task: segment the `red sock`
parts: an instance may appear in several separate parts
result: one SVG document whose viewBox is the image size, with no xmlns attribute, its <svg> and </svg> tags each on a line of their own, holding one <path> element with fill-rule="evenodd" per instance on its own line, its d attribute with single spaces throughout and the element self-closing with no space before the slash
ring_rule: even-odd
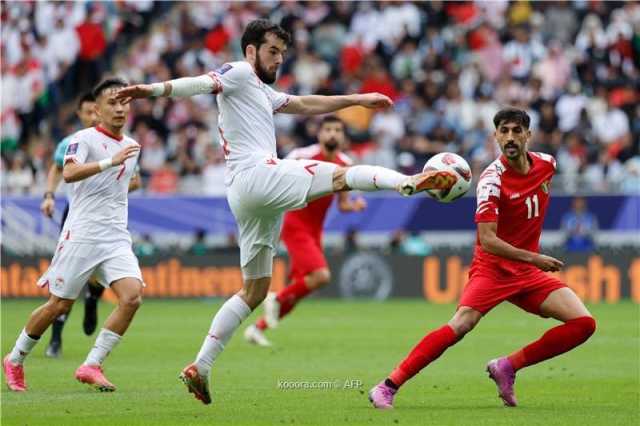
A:
<svg viewBox="0 0 640 426">
<path fill-rule="evenodd" d="M 596 321 L 591 317 L 586 316 L 570 320 L 561 325 L 548 330 L 540 339 L 511 354 L 508 358 L 512 365 L 515 371 L 551 358 L 566 352 L 585 342 L 595 331 L 596 327 Z"/>
<path fill-rule="evenodd" d="M 268 326 L 264 317 L 260 317 L 260 319 L 255 324 L 257 328 L 263 331 L 267 329 L 268 327 Z"/>
<path fill-rule="evenodd" d="M 390 380 L 399 387 L 425 367 L 439 357 L 446 349 L 454 344 L 459 340 L 455 332 L 450 325 L 445 325 L 440 328 L 426 335 L 412 350 L 409 354 L 389 376 Z"/>
<path fill-rule="evenodd" d="M 277 294 L 276 298 L 280 304 L 280 318 L 281 318 L 288 314 L 298 302 L 301 299 L 308 295 L 311 291 L 307 286 L 304 280 L 304 276 L 299 278 L 295 278 L 293 283 L 286 287 Z"/>
</svg>

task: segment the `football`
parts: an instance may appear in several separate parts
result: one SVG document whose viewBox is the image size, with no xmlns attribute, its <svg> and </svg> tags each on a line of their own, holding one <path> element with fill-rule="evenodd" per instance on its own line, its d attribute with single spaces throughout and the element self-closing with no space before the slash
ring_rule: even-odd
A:
<svg viewBox="0 0 640 426">
<path fill-rule="evenodd" d="M 471 184 L 472 176 L 470 167 L 466 160 L 457 154 L 448 152 L 444 152 L 436 155 L 429 159 L 425 165 L 422 171 L 437 170 L 444 170 L 452 172 L 457 175 L 458 179 L 454 186 L 448 190 L 439 190 L 435 189 L 425 191 L 433 198 L 440 202 L 447 203 L 451 202 L 463 196 L 469 189 Z"/>
</svg>

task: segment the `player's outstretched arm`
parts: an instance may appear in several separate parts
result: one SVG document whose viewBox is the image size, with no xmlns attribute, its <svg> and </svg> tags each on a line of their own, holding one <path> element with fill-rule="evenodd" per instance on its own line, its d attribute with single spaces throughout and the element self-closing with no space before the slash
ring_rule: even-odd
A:
<svg viewBox="0 0 640 426">
<path fill-rule="evenodd" d="M 136 98 L 143 98 L 155 96 L 174 97 L 187 97 L 202 94 L 207 94 L 216 93 L 220 90 L 218 86 L 211 76 L 205 74 L 195 77 L 186 77 L 158 83 L 148 84 L 141 84 L 124 87 L 118 91 L 116 97 L 127 103 Z"/>
<path fill-rule="evenodd" d="M 54 163 L 50 168 L 47 177 L 47 183 L 46 188 L 40 208 L 43 214 L 48 217 L 52 217 L 54 212 L 55 204 L 55 192 L 59 184 L 62 179 L 62 170 L 58 168 L 58 165 Z"/>
<path fill-rule="evenodd" d="M 84 164 L 79 164 L 72 161 L 67 161 L 63 169 L 63 177 L 66 183 L 76 182 L 85 179 L 112 167 L 120 165 L 130 158 L 135 157 L 140 149 L 140 145 L 129 145 L 116 154 L 112 157 L 99 161 L 92 162 Z"/>
<path fill-rule="evenodd" d="M 564 266 L 563 262 L 552 257 L 521 249 L 515 247 L 497 236 L 497 222 L 480 222 L 478 225 L 478 235 L 482 248 L 489 253 L 505 258 L 532 264 L 545 272 L 554 272 L 559 270 Z"/>
<path fill-rule="evenodd" d="M 393 101 L 388 97 L 379 93 L 367 93 L 365 94 L 357 94 L 334 96 L 311 95 L 305 96 L 291 96 L 289 103 L 279 112 L 294 114 L 313 115 L 333 112 L 347 107 L 359 105 L 368 108 L 388 108 L 393 106 Z"/>
</svg>

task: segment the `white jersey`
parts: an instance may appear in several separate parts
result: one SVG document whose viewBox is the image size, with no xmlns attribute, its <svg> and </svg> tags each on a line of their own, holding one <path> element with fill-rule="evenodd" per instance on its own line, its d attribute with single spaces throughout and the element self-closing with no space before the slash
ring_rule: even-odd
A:
<svg viewBox="0 0 640 426">
<path fill-rule="evenodd" d="M 71 184 L 70 211 L 61 235 L 62 239 L 77 242 L 102 243 L 127 242 L 131 245 L 131 238 L 127 229 L 128 211 L 128 189 L 130 180 L 135 172 L 138 156 L 126 160 L 122 165 L 112 167 L 90 177 Z M 112 157 L 126 146 L 139 144 L 134 140 L 124 135 L 119 139 L 112 135 L 106 130 L 97 126 L 79 131 L 73 135 L 64 157 L 64 163 L 71 161 L 81 164 L 98 161 Z"/>
<path fill-rule="evenodd" d="M 225 64 L 217 70 L 208 74 L 215 82 L 214 93 L 217 93 L 217 101 L 219 112 L 218 125 L 227 166 L 225 182 L 228 186 L 238 172 L 254 166 L 265 157 L 276 157 L 276 142 L 273 115 L 287 105 L 290 100 L 290 96 L 281 92 L 277 92 L 260 80 L 249 63 L 245 61 L 239 61 Z"/>
</svg>

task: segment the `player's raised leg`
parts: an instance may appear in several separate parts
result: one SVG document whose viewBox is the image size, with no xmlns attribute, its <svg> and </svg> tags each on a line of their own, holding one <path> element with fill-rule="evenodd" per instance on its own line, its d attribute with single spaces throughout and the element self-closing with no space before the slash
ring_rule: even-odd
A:
<svg viewBox="0 0 640 426">
<path fill-rule="evenodd" d="M 99 390 L 108 392 L 113 391 L 117 388 L 103 375 L 102 364 L 108 355 L 122 339 L 142 301 L 142 281 L 136 277 L 125 277 L 112 282 L 111 287 L 118 297 L 118 305 L 107 319 L 85 361 L 75 372 L 76 379 Z"/>
<path fill-rule="evenodd" d="M 550 292 L 539 306 L 538 313 L 545 317 L 550 317 L 565 323 L 549 330 L 539 339 L 520 349 L 510 355 L 490 361 L 487 366 L 487 371 L 498 387 L 499 395 L 505 404 L 509 406 L 515 406 L 517 402 L 513 388 L 516 372 L 521 369 L 549 359 L 569 351 L 585 342 L 595 332 L 596 322 L 582 302 L 570 288 L 563 287 Z M 535 294 L 529 297 L 535 302 Z"/>
<path fill-rule="evenodd" d="M 47 302 L 33 311 L 27 323 L 21 332 L 13 348 L 9 354 L 4 357 L 3 362 L 3 368 L 7 385 L 11 391 L 26 391 L 27 387 L 25 382 L 23 364 L 26 357 L 32 350 L 48 327 L 61 315 L 68 313 L 75 300 L 58 297 L 52 294 Z"/>
<path fill-rule="evenodd" d="M 402 385 L 417 374 L 424 368 L 441 356 L 444 351 L 458 342 L 467 333 L 472 330 L 482 317 L 482 313 L 467 306 L 461 306 L 450 321 L 446 324 L 426 335 L 411 351 L 408 355 L 391 373 L 386 379 L 370 390 L 369 399 L 376 408 L 384 409 L 393 408 L 394 396 Z"/>
</svg>

